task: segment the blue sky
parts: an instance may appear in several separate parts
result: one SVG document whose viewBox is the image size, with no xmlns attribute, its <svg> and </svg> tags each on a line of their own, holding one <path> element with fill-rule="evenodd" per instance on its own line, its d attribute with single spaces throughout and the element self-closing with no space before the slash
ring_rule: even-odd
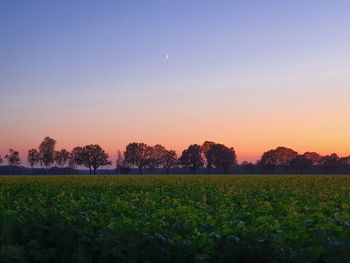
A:
<svg viewBox="0 0 350 263">
<path fill-rule="evenodd" d="M 116 149 L 131 140 L 147 140 L 152 144 L 158 137 L 160 143 L 178 149 L 190 143 L 212 138 L 237 147 L 246 158 L 254 159 L 263 148 L 285 143 L 302 148 L 296 141 L 302 141 L 304 145 L 326 151 L 331 148 L 332 139 L 323 134 L 318 140 L 308 145 L 307 133 L 312 134 L 327 127 L 327 123 L 316 120 L 300 123 L 303 127 L 295 131 L 296 137 L 262 136 L 255 139 L 243 137 L 247 130 L 265 128 L 260 126 L 262 116 L 268 116 L 269 133 L 280 132 L 279 128 L 295 125 L 293 121 L 305 113 L 338 116 L 328 124 L 337 129 L 330 134 L 341 138 L 350 128 L 341 124 L 350 94 L 349 84 L 350 54 L 350 1 L 110 1 L 15 1 L 0 1 L 0 109 L 2 113 L 0 120 L 4 125 L 0 129 L 0 152 L 10 147 L 22 147 L 35 145 L 42 137 L 54 133 L 67 149 L 76 142 L 83 143 L 100 136 L 105 147 Z M 92 131 L 82 142 L 75 126 Z M 154 130 L 158 127 L 165 127 L 163 133 L 170 136 L 154 137 Z M 210 129 L 205 132 L 207 126 L 223 127 L 215 131 Z M 339 144 L 349 146 L 348 141 L 336 142 L 336 149 Z M 91 126 L 90 119 L 93 114 L 95 120 L 95 128 Z M 110 129 L 112 133 L 104 133 L 96 129 Z M 174 127 L 180 127 L 177 134 L 172 134 Z M 103 140 L 114 135 L 117 139 Z M 252 127 L 249 122 L 260 123 Z M 285 114 L 285 119 L 275 113 Z M 169 53 L 169 60 L 163 59 Z"/>
</svg>

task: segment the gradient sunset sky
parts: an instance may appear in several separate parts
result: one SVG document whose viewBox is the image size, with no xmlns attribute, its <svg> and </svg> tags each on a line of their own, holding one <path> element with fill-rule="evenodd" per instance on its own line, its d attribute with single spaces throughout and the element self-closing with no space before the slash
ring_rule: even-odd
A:
<svg viewBox="0 0 350 263">
<path fill-rule="evenodd" d="M 20 151 L 24 160 L 29 148 L 37 147 L 46 135 L 57 139 L 57 147 L 71 150 L 74 146 L 99 143 L 114 159 L 117 149 L 124 150 L 127 143 L 135 141 L 152 145 L 159 143 L 179 153 L 190 144 L 210 140 L 234 147 L 240 161 L 246 160 L 255 161 L 266 150 L 280 146 L 290 147 L 301 153 L 308 150 L 325 154 L 336 152 L 340 155 L 350 155 L 350 1 L 325 0 L 255 1 L 244 0 L 238 1 L 169 0 L 149 1 L 27 1 L 5 0 L 0 2 L 0 152 L 3 156 L 10 147 Z"/>
</svg>

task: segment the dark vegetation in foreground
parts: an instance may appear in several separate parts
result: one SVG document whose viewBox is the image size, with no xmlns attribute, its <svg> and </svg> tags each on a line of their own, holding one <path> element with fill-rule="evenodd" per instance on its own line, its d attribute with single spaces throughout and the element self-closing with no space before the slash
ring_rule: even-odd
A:
<svg viewBox="0 0 350 263">
<path fill-rule="evenodd" d="M 330 155 L 322 156 L 315 152 L 307 152 L 300 154 L 293 150 L 285 147 L 281 147 L 265 152 L 256 163 L 244 162 L 238 164 L 234 148 L 206 140 L 202 145 L 195 144 L 191 145 L 178 157 L 175 151 L 167 149 L 161 145 L 150 146 L 144 143 L 133 142 L 128 144 L 124 152 L 119 151 L 114 168 L 110 169 L 112 163 L 109 159 L 109 155 L 98 145 L 89 145 L 76 147 L 70 152 L 65 149 L 56 150 L 56 140 L 46 136 L 38 148 L 28 150 L 27 161 L 31 169 L 20 166 L 21 162 L 19 152 L 12 149 L 4 157 L 9 165 L 0 167 L 0 174 L 74 174 L 85 173 L 81 168 L 88 169 L 89 174 L 133 174 L 137 173 L 158 174 L 185 174 L 189 173 L 222 174 L 318 174 L 350 174 L 350 157 L 340 157 L 334 153 Z M 0 155 L 0 164 L 5 162 Z M 109 168 L 101 171 L 104 166 Z"/>
<path fill-rule="evenodd" d="M 170 176 L 164 177 L 150 176 L 98 177 L 52 177 L 2 177 L 0 181 L 0 262 L 347 262 L 350 257 L 350 178 L 342 176 L 283 177 L 265 176 L 210 177 L 206 176 Z"/>
</svg>

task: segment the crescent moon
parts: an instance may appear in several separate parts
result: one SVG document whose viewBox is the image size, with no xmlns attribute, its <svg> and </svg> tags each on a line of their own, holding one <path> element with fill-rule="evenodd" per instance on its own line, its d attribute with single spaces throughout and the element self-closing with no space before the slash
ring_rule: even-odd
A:
<svg viewBox="0 0 350 263">
<path fill-rule="evenodd" d="M 169 55 L 167 53 L 165 56 L 165 60 L 168 60 L 169 59 Z"/>
</svg>

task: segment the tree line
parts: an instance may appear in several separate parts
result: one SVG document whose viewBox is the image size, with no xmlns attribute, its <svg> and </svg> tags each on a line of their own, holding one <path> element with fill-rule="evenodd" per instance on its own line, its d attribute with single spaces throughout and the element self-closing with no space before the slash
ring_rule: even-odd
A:
<svg viewBox="0 0 350 263">
<path fill-rule="evenodd" d="M 127 174 L 133 169 L 137 169 L 139 174 L 146 172 L 153 173 L 160 171 L 168 174 L 175 169 L 180 169 L 195 174 L 199 170 L 209 173 L 222 173 L 224 174 L 233 173 L 317 173 L 350 172 L 350 157 L 340 157 L 335 153 L 330 155 L 322 156 L 315 152 L 307 152 L 300 155 L 292 149 L 284 147 L 278 147 L 264 153 L 256 163 L 247 162 L 237 163 L 237 158 L 234 148 L 222 144 L 209 141 L 205 141 L 202 145 L 192 144 L 178 156 L 174 150 L 169 150 L 159 144 L 152 146 L 143 143 L 133 142 L 128 144 L 124 152 L 118 151 L 115 170 L 119 174 Z M 80 167 L 84 167 L 88 169 L 90 174 L 96 174 L 97 170 L 102 167 L 109 167 L 113 164 L 108 155 L 98 144 L 74 147 L 70 152 L 65 149 L 56 150 L 56 140 L 49 137 L 45 137 L 37 149 L 29 149 L 27 155 L 27 161 L 31 168 L 42 167 L 46 169 L 53 167 L 57 167 L 61 168 L 68 167 L 76 170 Z M 18 167 L 21 163 L 19 152 L 10 148 L 8 153 L 2 158 L 0 155 L 0 164 L 7 160 L 9 167 L 13 168 Z"/>
</svg>

